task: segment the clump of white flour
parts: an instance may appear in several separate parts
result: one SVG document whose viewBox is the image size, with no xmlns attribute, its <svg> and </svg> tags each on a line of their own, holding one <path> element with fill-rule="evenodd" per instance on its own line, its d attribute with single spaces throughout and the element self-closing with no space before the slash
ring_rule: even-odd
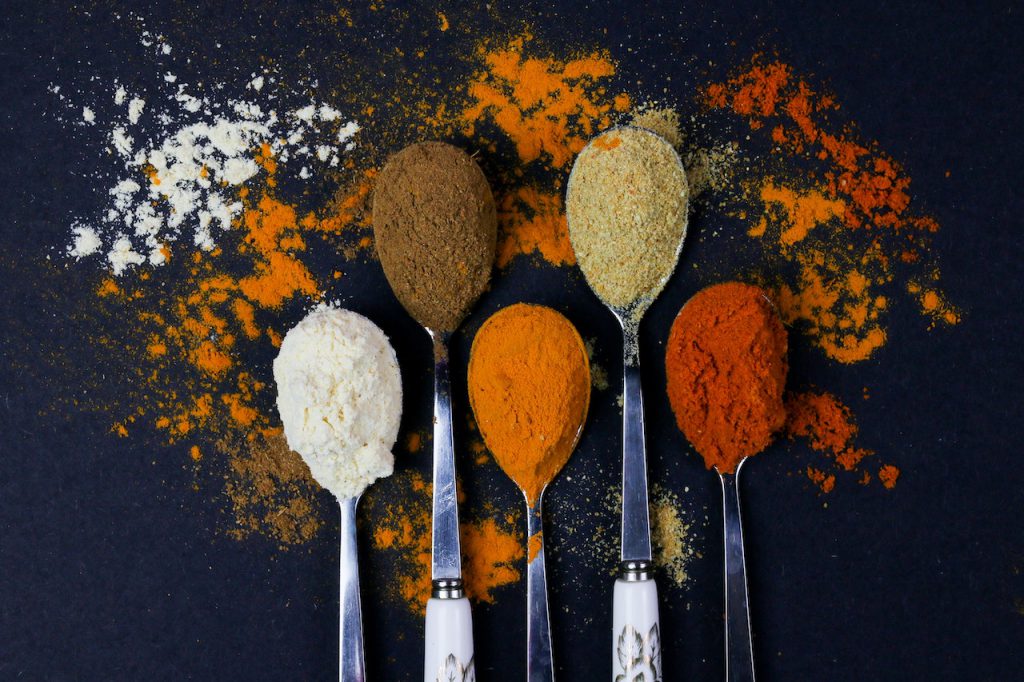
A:
<svg viewBox="0 0 1024 682">
<path fill-rule="evenodd" d="M 277 403 L 289 447 L 303 457 L 317 482 L 341 500 L 358 496 L 376 479 L 390 475 L 394 469 L 392 449 L 397 437 L 401 415 L 402 397 L 401 378 L 395 353 L 384 333 L 370 320 L 354 312 L 321 304 L 286 334 L 272 369 L 278 390 Z"/>
<path fill-rule="evenodd" d="M 227 97 L 232 88 L 216 82 L 188 83 L 167 69 L 171 47 L 162 37 L 143 31 L 142 45 L 158 47 L 153 67 L 163 74 L 161 85 L 151 86 L 149 92 L 132 92 L 119 82 L 93 79 L 101 91 L 84 104 L 57 83 L 48 88 L 74 116 L 74 125 L 90 126 L 90 134 L 99 133 L 112 169 L 95 172 L 93 179 L 103 184 L 105 203 L 93 215 L 81 216 L 73 224 L 68 254 L 78 260 L 96 254 L 116 276 L 144 264 L 160 266 L 167 260 L 170 243 L 182 241 L 207 252 L 215 248 L 221 233 L 229 229 L 242 212 L 241 189 L 272 164 L 280 173 L 306 180 L 321 170 L 339 167 L 341 159 L 355 146 L 359 125 L 325 103 L 309 98 L 305 85 L 299 90 L 286 90 L 272 71 L 253 72 L 244 91 Z"/>
</svg>

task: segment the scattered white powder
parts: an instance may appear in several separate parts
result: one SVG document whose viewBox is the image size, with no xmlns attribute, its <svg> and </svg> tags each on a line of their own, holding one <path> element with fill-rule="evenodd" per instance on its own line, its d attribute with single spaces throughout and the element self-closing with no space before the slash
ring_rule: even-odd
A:
<svg viewBox="0 0 1024 682">
<path fill-rule="evenodd" d="M 401 378 L 395 353 L 384 333 L 371 320 L 351 311 L 320 304 L 285 335 L 272 369 L 278 390 L 277 404 L 288 445 L 303 457 L 317 482 L 340 499 L 357 497 L 375 480 L 393 472 L 392 448 L 396 440 L 401 416 L 402 396 Z"/>
<path fill-rule="evenodd" d="M 138 122 L 146 103 L 145 100 L 138 98 L 133 98 L 128 105 L 128 119 L 131 124 L 136 124 Z"/>
<path fill-rule="evenodd" d="M 92 216 L 81 217 L 72 224 L 68 255 L 77 259 L 100 253 L 116 276 L 145 263 L 164 264 L 169 244 L 183 238 L 206 252 L 215 248 L 220 234 L 230 229 L 243 210 L 239 192 L 245 184 L 262 175 L 257 158 L 267 144 L 282 175 L 289 171 L 288 160 L 297 161 L 291 171 L 300 181 L 313 177 L 316 164 L 306 163 L 315 157 L 324 166 L 339 166 L 339 155 L 352 146 L 348 140 L 360 130 L 356 121 L 344 121 L 339 110 L 300 94 L 315 84 L 301 83 L 297 91 L 272 91 L 265 84 L 277 82 L 272 75 L 254 73 L 246 88 L 246 99 L 224 96 L 226 85 L 217 82 L 191 86 L 157 63 L 163 82 L 171 85 L 154 92 L 133 93 L 115 79 L 102 98 L 111 97 L 120 110 L 110 121 L 99 120 L 96 111 L 105 111 L 91 102 L 64 103 L 87 122 L 97 126 L 116 168 L 97 171 L 93 177 L 107 184 L 108 202 Z M 142 44 L 160 46 L 158 52 L 165 55 L 172 51 L 162 38 L 143 32 Z M 298 99 L 296 109 L 285 108 L 280 116 L 275 106 Z M 50 84 L 49 91 L 64 102 L 60 84 Z M 143 120 L 143 111 L 153 112 Z"/>
<path fill-rule="evenodd" d="M 359 132 L 360 128 L 358 124 L 354 121 L 350 121 L 341 127 L 338 132 L 338 143 L 345 143 L 357 133 Z"/>
<path fill-rule="evenodd" d="M 139 265 L 145 261 L 145 257 L 137 252 L 133 251 L 131 241 L 124 236 L 120 236 L 114 243 L 112 248 L 108 254 L 108 259 L 113 272 L 116 276 L 120 274 L 128 267 L 132 265 Z"/>
<path fill-rule="evenodd" d="M 74 241 L 68 253 L 77 259 L 94 253 L 100 249 L 102 243 L 98 235 L 95 230 L 89 227 L 80 225 L 75 225 L 72 229 L 75 236 Z"/>
</svg>

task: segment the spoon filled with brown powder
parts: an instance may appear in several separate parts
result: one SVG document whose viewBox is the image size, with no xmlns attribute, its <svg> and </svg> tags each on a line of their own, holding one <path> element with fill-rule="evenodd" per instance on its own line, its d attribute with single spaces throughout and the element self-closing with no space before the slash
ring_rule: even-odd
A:
<svg viewBox="0 0 1024 682">
<path fill-rule="evenodd" d="M 373 222 L 376 247 L 385 275 L 400 302 L 433 338 L 435 383 L 433 439 L 432 596 L 427 605 L 425 667 L 427 679 L 461 679 L 475 665 L 470 606 L 463 590 L 451 408 L 448 346 L 450 338 L 488 284 L 496 249 L 496 208 L 488 182 L 477 164 L 462 150 L 441 142 L 426 142 L 410 145 L 391 157 L 378 177 L 373 199 Z"/>
<path fill-rule="evenodd" d="M 616 127 L 594 138 L 576 158 L 568 183 L 566 203 L 570 239 L 580 267 L 591 288 L 618 319 L 623 331 L 624 349 L 622 514 L 620 576 L 615 583 L 613 617 L 614 674 L 631 680 L 637 677 L 660 679 L 662 674 L 657 592 L 651 573 L 653 568 L 648 504 L 646 459 L 638 344 L 639 323 L 674 271 L 686 233 L 689 189 L 683 164 L 672 145 L 651 131 L 634 127 Z M 640 640 L 645 655 L 636 658 L 622 648 Z"/>
</svg>

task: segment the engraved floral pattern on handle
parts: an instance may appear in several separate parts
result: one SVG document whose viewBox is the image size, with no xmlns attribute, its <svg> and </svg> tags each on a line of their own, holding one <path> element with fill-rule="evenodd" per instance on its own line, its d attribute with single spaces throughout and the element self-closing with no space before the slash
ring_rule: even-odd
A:
<svg viewBox="0 0 1024 682">
<path fill-rule="evenodd" d="M 468 665 L 464 666 L 453 654 L 449 654 L 439 669 L 435 682 L 476 682 L 474 657 L 470 659 Z"/>
<path fill-rule="evenodd" d="M 660 639 L 659 625 L 655 623 L 645 638 L 631 625 L 626 625 L 618 637 L 616 651 L 618 665 L 615 682 L 662 682 L 662 649 Z"/>
</svg>

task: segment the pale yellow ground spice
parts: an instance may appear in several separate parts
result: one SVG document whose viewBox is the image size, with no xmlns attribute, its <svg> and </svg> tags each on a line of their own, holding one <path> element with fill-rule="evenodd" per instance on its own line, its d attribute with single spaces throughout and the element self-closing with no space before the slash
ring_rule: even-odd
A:
<svg viewBox="0 0 1024 682">
<path fill-rule="evenodd" d="M 629 127 L 612 128 L 596 138 L 577 156 L 566 197 L 570 239 L 579 265 L 592 289 L 605 302 L 618 308 L 631 308 L 640 301 L 654 299 L 673 272 L 686 230 L 689 191 L 686 176 L 677 153 L 668 142 L 650 131 Z"/>
</svg>

